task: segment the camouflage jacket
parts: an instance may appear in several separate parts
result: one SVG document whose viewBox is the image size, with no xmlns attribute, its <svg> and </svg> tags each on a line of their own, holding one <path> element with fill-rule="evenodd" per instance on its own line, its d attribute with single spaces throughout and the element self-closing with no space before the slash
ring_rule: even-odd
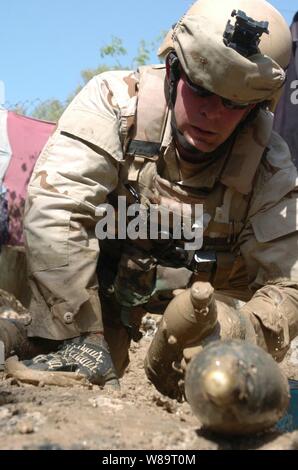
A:
<svg viewBox="0 0 298 470">
<path fill-rule="evenodd" d="M 93 78 L 76 97 L 66 110 L 38 160 L 29 185 L 25 222 L 26 247 L 33 294 L 31 307 L 32 319 L 29 335 L 58 339 L 74 337 L 83 332 L 103 329 L 96 271 L 99 254 L 99 244 L 94 232 L 98 219 L 97 208 L 114 192 L 118 192 L 123 174 L 133 174 L 136 181 L 155 172 L 155 161 L 142 162 L 142 172 L 138 166 L 138 157 L 127 155 L 133 133 L 138 103 L 139 75 L 129 71 L 105 72 Z M 244 260 L 251 299 L 247 304 L 266 327 L 282 337 L 285 344 L 298 332 L 298 288 L 297 235 L 297 173 L 290 157 L 288 148 L 281 138 L 259 122 L 242 131 L 230 152 L 210 165 L 193 167 L 177 159 L 170 128 L 165 129 L 162 142 L 165 167 L 161 179 L 181 188 L 208 189 L 211 201 L 217 198 L 217 205 L 210 209 L 213 215 L 222 209 L 227 188 L 234 194 L 232 212 L 241 214 L 241 229 L 237 230 L 232 249 Z M 157 101 L 157 95 L 149 98 L 151 108 Z M 237 279 L 237 266 L 234 266 L 233 279 Z M 138 108 L 138 119 L 143 114 Z"/>
</svg>

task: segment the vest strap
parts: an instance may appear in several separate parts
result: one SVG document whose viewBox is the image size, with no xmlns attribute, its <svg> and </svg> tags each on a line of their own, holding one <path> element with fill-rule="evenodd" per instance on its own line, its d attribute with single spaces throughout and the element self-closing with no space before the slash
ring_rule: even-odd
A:
<svg viewBox="0 0 298 470">
<path fill-rule="evenodd" d="M 153 160 L 157 160 L 160 149 L 160 143 L 150 142 L 137 140 L 133 140 L 129 143 L 126 154 L 129 156 L 140 155 Z"/>
</svg>

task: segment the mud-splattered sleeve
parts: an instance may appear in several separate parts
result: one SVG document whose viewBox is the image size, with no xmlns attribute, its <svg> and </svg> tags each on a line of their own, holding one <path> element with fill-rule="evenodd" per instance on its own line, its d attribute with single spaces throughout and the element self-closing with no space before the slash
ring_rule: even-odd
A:
<svg viewBox="0 0 298 470">
<path fill-rule="evenodd" d="M 244 309 L 251 312 L 262 324 L 268 348 L 276 359 L 287 348 L 290 342 L 298 333 L 298 182 L 296 169 L 289 158 L 287 159 L 288 150 L 277 135 L 273 140 L 272 147 L 263 163 L 262 168 L 256 181 L 247 224 L 240 237 L 240 249 L 246 263 L 251 287 L 255 293 Z"/>
</svg>

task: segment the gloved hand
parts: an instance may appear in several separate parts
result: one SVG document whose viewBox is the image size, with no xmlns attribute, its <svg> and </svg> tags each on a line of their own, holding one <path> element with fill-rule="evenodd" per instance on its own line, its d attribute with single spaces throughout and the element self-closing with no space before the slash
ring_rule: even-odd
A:
<svg viewBox="0 0 298 470">
<path fill-rule="evenodd" d="M 60 347 L 57 352 L 37 356 L 31 360 L 23 361 L 26 366 L 32 369 L 51 372 L 56 371 L 73 372 L 77 372 L 83 375 L 93 384 L 104 386 L 106 384 L 116 389 L 120 388 L 118 379 L 110 354 L 108 346 L 102 334 L 88 334 L 64 342 Z"/>
</svg>

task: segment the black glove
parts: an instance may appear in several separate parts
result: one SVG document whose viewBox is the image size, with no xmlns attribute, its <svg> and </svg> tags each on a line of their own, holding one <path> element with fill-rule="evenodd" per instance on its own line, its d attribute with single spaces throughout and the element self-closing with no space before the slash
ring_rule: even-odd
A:
<svg viewBox="0 0 298 470">
<path fill-rule="evenodd" d="M 120 388 L 118 379 L 110 354 L 108 346 L 103 335 L 89 334 L 70 340 L 64 341 L 58 351 L 50 354 L 37 356 L 31 360 L 22 361 L 28 368 L 44 371 L 54 371 L 77 372 L 83 375 L 93 384 L 102 386 L 107 383 L 115 388 Z"/>
</svg>

